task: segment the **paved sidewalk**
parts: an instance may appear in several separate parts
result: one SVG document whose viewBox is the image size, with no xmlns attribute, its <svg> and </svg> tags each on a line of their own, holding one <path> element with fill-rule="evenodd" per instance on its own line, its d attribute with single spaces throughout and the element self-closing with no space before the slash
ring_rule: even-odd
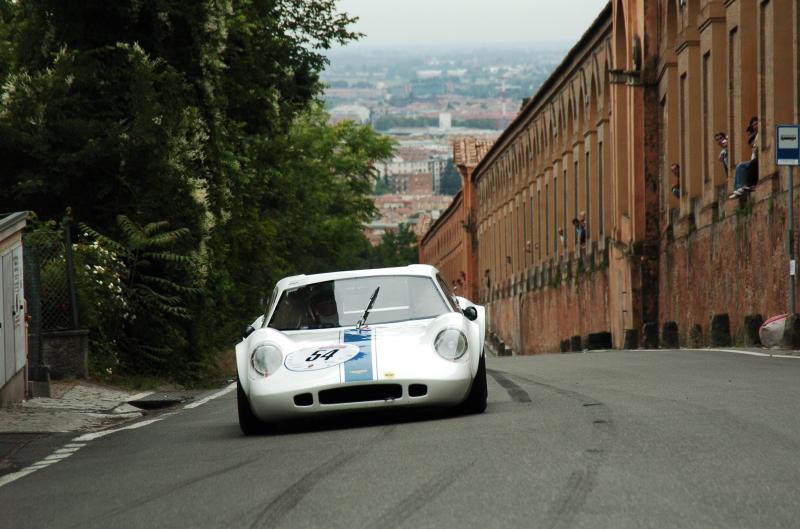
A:
<svg viewBox="0 0 800 529">
<path fill-rule="evenodd" d="M 69 383 L 53 382 L 52 387 L 53 398 L 35 398 L 7 409 L 0 409 L 0 433 L 63 432 L 89 431 L 99 429 L 119 422 L 138 418 L 143 415 L 142 411 L 128 404 L 128 401 L 143 397 L 146 393 L 137 394 L 81 381 Z"/>
</svg>

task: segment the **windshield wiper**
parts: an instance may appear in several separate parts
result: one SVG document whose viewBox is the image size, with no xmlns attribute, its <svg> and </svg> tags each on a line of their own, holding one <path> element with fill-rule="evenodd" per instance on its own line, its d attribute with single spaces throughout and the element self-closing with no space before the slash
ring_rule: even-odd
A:
<svg viewBox="0 0 800 529">
<path fill-rule="evenodd" d="M 380 288 L 378 285 L 370 298 L 369 302 L 363 314 L 361 319 L 357 323 L 356 328 L 359 332 L 365 327 L 369 312 L 372 308 L 379 293 Z"/>
</svg>

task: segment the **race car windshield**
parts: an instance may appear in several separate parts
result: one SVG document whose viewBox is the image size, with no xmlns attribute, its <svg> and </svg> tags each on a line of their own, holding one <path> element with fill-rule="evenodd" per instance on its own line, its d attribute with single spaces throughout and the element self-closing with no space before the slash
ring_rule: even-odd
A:
<svg viewBox="0 0 800 529">
<path fill-rule="evenodd" d="M 376 289 L 380 287 L 380 293 L 369 313 L 369 325 L 433 318 L 452 311 L 430 278 L 415 276 L 372 276 L 370 277 L 352 278 L 316 283 L 284 291 L 279 300 L 270 320 L 269 327 L 283 331 L 344 327 L 355 326 L 363 315 L 364 309 Z"/>
</svg>

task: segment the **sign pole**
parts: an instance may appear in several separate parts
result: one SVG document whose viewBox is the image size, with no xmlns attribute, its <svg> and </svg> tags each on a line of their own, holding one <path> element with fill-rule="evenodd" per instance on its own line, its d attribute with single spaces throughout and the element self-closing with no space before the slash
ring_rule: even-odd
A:
<svg viewBox="0 0 800 529">
<path fill-rule="evenodd" d="M 789 297 L 789 314 L 796 314 L 796 271 L 794 229 L 793 178 L 793 166 L 800 165 L 800 123 L 791 125 L 777 125 L 776 130 L 777 148 L 775 152 L 776 156 L 776 165 L 781 166 L 788 166 L 787 191 L 788 203 L 787 236 L 789 263 Z"/>
<path fill-rule="evenodd" d="M 794 249 L 794 228 L 793 193 L 793 166 L 789 165 L 788 170 L 788 231 L 787 236 L 789 245 L 788 249 L 790 264 L 790 275 L 789 279 L 790 285 L 790 293 L 789 314 L 796 314 L 796 284 L 795 279 L 796 273 L 796 269 Z"/>
</svg>

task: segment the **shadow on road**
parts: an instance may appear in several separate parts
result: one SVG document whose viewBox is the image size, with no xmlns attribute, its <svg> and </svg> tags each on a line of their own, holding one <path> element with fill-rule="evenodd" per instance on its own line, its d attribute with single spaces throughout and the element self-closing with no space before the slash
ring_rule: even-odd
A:
<svg viewBox="0 0 800 529">
<path fill-rule="evenodd" d="M 393 410 L 389 412 L 385 410 L 379 411 L 357 411 L 320 417 L 301 418 L 275 424 L 268 424 L 260 435 L 288 435 L 327 431 L 342 430 L 425 422 L 455 419 L 463 416 L 449 409 L 425 409 L 421 410 Z"/>
</svg>

